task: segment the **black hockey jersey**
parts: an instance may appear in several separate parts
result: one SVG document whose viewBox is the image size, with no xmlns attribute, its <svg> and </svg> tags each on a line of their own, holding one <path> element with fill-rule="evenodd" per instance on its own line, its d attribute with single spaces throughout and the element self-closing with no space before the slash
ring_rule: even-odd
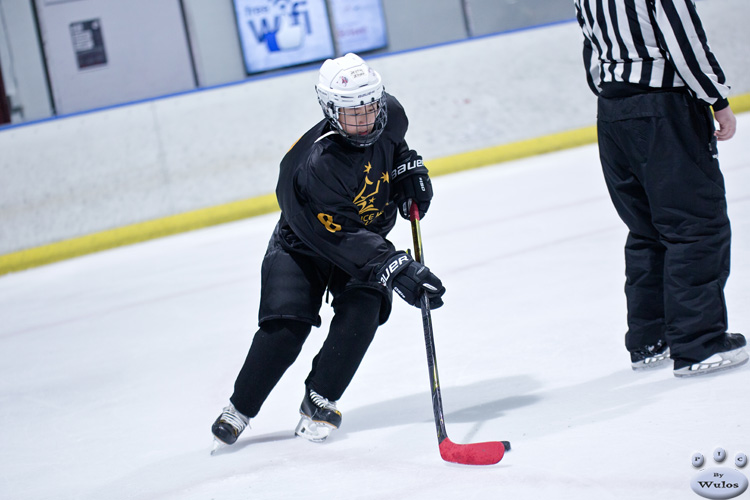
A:
<svg viewBox="0 0 750 500">
<path fill-rule="evenodd" d="M 332 129 L 326 120 L 322 120 L 301 137 L 282 159 L 276 193 L 282 214 L 274 234 L 288 250 L 322 257 L 360 281 L 372 281 L 376 272 L 396 249 L 385 237 L 395 224 L 397 209 L 391 198 L 392 171 L 417 156 L 405 143 L 408 120 L 400 103 L 392 96 L 387 95 L 388 121 L 379 139 L 372 145 L 364 148 L 354 147 Z"/>
</svg>

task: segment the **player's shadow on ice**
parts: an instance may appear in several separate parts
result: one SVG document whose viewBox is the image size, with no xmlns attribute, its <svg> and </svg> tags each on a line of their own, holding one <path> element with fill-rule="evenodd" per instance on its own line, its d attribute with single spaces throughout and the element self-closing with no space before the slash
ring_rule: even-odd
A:
<svg viewBox="0 0 750 500">
<path fill-rule="evenodd" d="M 441 388 L 445 423 L 474 423 L 479 424 L 502 416 L 511 410 L 534 404 L 539 400 L 538 396 L 527 394 L 539 388 L 539 384 L 532 378 L 527 376 L 513 376 L 478 382 L 470 385 Z M 428 384 L 423 393 L 405 396 L 351 409 L 343 409 L 345 423 L 337 432 L 337 438 L 341 438 L 347 431 L 355 432 L 414 423 L 434 421 L 431 393 Z"/>
<path fill-rule="evenodd" d="M 664 393 L 674 389 L 672 377 L 651 381 L 646 381 L 629 370 L 621 369 L 610 374 L 568 386 L 549 388 L 544 388 L 538 380 L 529 376 L 506 377 L 483 381 L 463 386 L 453 386 L 441 389 L 445 422 L 448 430 L 453 423 L 475 424 L 463 439 L 471 440 L 484 423 L 504 416 L 516 418 L 512 412 L 532 405 L 541 409 L 535 412 L 545 414 L 543 418 L 524 419 L 524 433 L 538 436 L 563 431 L 575 424 L 589 421 L 594 414 L 600 421 L 621 417 L 658 401 Z M 335 434 L 337 438 L 344 437 L 346 433 L 409 424 L 434 421 L 431 396 L 428 385 L 424 392 L 351 409 L 344 408 L 344 426 Z M 528 410 L 521 410 L 521 414 L 528 415 Z"/>
</svg>

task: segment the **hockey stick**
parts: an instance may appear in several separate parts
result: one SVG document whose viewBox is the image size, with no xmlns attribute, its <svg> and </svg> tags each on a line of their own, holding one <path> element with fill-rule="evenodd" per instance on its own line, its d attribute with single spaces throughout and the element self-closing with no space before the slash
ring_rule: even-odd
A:
<svg viewBox="0 0 750 500">
<path fill-rule="evenodd" d="M 432 397 L 434 415 L 440 452 L 442 458 L 446 461 L 460 464 L 473 465 L 489 465 L 497 463 L 503 458 L 505 451 L 510 449 L 510 443 L 506 441 L 496 442 L 498 441 L 467 444 L 455 444 L 448 438 L 445 426 L 438 373 L 434 339 L 429 300 L 425 292 L 420 295 L 420 304 L 422 315 Z M 412 202 L 410 206 L 410 217 L 414 247 L 415 259 L 419 263 L 424 264 L 421 234 L 419 220 L 419 210 L 417 204 Z"/>
</svg>

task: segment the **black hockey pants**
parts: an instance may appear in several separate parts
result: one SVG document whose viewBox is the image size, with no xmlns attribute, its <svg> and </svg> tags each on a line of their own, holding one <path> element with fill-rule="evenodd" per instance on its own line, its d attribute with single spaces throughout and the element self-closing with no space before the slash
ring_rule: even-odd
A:
<svg viewBox="0 0 750 500">
<path fill-rule="evenodd" d="M 349 385 L 373 339 L 378 326 L 383 294 L 373 289 L 359 287 L 348 289 L 335 298 L 332 304 L 334 312 L 328 335 L 314 360 L 305 385 L 331 401 L 337 401 Z M 274 319 L 263 322 L 255 335 L 243 366 L 236 380 L 233 393 L 230 400 L 239 411 L 250 418 L 256 416 L 265 400 L 287 369 L 296 359 L 313 326 L 306 322 L 288 319 Z"/>
<path fill-rule="evenodd" d="M 669 344 L 673 358 L 688 361 L 699 361 L 712 354 L 711 345 L 727 331 L 727 315 L 723 291 L 730 269 L 730 227 L 727 210 L 723 177 L 719 168 L 713 120 L 708 106 L 682 92 L 656 92 L 615 99 L 598 98 L 598 143 L 605 180 L 615 208 L 629 229 L 625 250 L 628 329 L 625 339 L 627 349 L 631 351 L 663 339 Z"/>
</svg>

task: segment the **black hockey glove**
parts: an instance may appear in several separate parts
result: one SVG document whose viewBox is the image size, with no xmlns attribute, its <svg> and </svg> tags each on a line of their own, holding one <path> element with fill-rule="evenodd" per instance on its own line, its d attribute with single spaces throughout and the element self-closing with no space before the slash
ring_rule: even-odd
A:
<svg viewBox="0 0 750 500">
<path fill-rule="evenodd" d="M 377 273 L 378 280 L 384 285 L 390 288 L 408 303 L 419 308 L 420 294 L 423 292 L 427 294 L 432 310 L 443 306 L 442 296 L 446 291 L 440 279 L 436 276 L 425 266 L 415 261 L 405 252 L 401 251 L 390 256 L 386 263 Z"/>
<path fill-rule="evenodd" d="M 430 205 L 431 200 L 433 196 L 433 190 L 427 169 L 424 167 L 421 156 L 413 153 L 409 160 L 393 169 L 391 177 L 393 188 L 393 199 L 397 206 L 402 217 L 408 220 L 410 219 L 409 210 L 409 200 L 414 200 L 419 208 L 420 220 L 424 217 Z"/>
</svg>

